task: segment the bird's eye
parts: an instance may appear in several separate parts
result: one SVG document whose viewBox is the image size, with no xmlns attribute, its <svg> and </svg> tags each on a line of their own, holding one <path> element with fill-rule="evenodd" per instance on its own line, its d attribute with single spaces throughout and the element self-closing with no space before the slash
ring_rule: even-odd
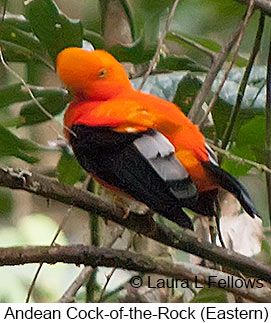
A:
<svg viewBox="0 0 271 323">
<path fill-rule="evenodd" d="M 104 69 L 100 71 L 99 74 L 99 78 L 105 78 L 107 74 L 107 70 L 105 69 Z"/>
</svg>

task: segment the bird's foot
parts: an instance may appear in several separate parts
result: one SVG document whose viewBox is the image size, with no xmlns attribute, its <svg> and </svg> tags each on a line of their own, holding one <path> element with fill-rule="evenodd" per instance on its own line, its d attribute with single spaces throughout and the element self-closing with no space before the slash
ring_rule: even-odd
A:
<svg viewBox="0 0 271 323">
<path fill-rule="evenodd" d="M 131 210 L 129 206 L 128 206 L 124 208 L 123 207 L 124 213 L 124 214 L 122 218 L 124 220 L 126 220 L 127 219 L 129 215 Z"/>
<path fill-rule="evenodd" d="M 118 208 L 122 209 L 124 214 L 123 213 L 122 219 L 125 220 L 127 219 L 131 211 L 130 204 L 129 206 L 130 202 L 129 199 L 124 196 L 122 196 L 119 194 L 113 194 L 113 198 L 112 200 L 113 204 L 116 209 Z"/>
</svg>

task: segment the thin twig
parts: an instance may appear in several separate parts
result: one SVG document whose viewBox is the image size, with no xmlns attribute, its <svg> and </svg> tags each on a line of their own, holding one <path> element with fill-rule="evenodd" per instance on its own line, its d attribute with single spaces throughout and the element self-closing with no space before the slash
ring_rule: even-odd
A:
<svg viewBox="0 0 271 323">
<path fill-rule="evenodd" d="M 33 101 L 44 114 L 51 120 L 56 120 L 53 115 L 48 112 L 41 104 L 35 96 L 29 86 L 22 77 L 13 70 L 7 63 L 4 58 L 2 48 L 0 44 L 0 60 L 5 69 L 22 83 L 25 88 L 29 94 Z M 74 132 L 64 125 L 63 125 L 58 121 L 57 121 L 64 129 L 68 131 L 71 135 L 76 136 L 76 135 Z M 55 132 L 58 133 L 58 136 L 61 137 L 63 136 L 55 129 Z"/>
<path fill-rule="evenodd" d="M 75 301 L 75 297 L 80 288 L 81 288 L 86 281 L 87 281 L 94 270 L 95 269 L 90 266 L 85 266 L 84 268 L 79 274 L 76 278 L 71 284 L 58 301 L 60 303 L 71 303 Z"/>
<path fill-rule="evenodd" d="M 192 121 L 192 122 L 196 123 L 198 116 L 203 104 L 205 101 L 211 89 L 213 83 L 218 73 L 222 67 L 228 56 L 235 43 L 236 43 L 242 29 L 244 21 L 242 21 L 239 25 L 237 29 L 230 35 L 229 39 L 222 47 L 220 51 L 216 56 L 216 58 L 213 63 L 209 71 L 206 76 L 201 88 L 198 93 L 195 99 L 192 107 L 189 112 L 188 116 Z"/>
<path fill-rule="evenodd" d="M 5 69 L 12 75 L 22 83 L 29 94 L 33 101 L 42 112 L 44 114 L 51 120 L 56 120 L 53 115 L 46 110 L 38 100 L 35 96 L 30 87 L 20 75 L 14 70 L 9 66 L 4 57 L 1 41 L 1 37 L 0 39 L 0 60 Z M 68 131 L 71 135 L 76 136 L 76 134 L 70 129 L 64 125 L 57 121 L 62 127 L 63 128 Z M 2 16 L 1 22 L 1 26 L 3 25 L 5 16 L 7 0 L 4 3 L 4 10 Z M 55 128 L 55 132 L 59 134 L 58 135 L 59 137 L 63 137 L 62 136 Z M 2 33 L 3 28 L 2 27 L 0 33 Z"/>
<path fill-rule="evenodd" d="M 159 59 L 160 52 L 165 38 L 169 29 L 170 24 L 173 18 L 177 7 L 180 0 L 175 0 L 175 1 L 171 10 L 167 18 L 163 32 L 159 40 L 159 41 L 155 54 L 152 59 L 150 63 L 149 67 L 145 74 L 141 83 L 138 89 L 141 90 L 143 87 L 147 79 L 151 73 L 155 65 Z"/>
<path fill-rule="evenodd" d="M 129 277 L 123 284 L 119 286 L 105 294 L 101 300 L 102 304 L 103 303 L 109 298 L 117 294 L 118 293 L 119 293 L 126 288 L 126 286 L 130 283 L 131 277 Z M 143 273 L 139 273 L 138 275 L 141 279 L 142 277 L 143 279 L 144 275 Z"/>
<path fill-rule="evenodd" d="M 95 246 L 99 246 L 100 244 L 100 238 L 99 231 L 100 227 L 99 222 L 99 216 L 95 213 L 91 212 L 90 214 L 89 212 L 89 219 L 90 241 L 90 245 Z M 96 285 L 97 267 L 92 270 L 86 285 L 86 292 L 85 299 L 86 303 L 91 303 L 95 300 L 94 299 Z M 96 195 L 98 195 L 99 189 L 99 183 L 93 180 L 92 179 L 86 189 Z"/>
<path fill-rule="evenodd" d="M 227 80 L 229 74 L 231 70 L 238 55 L 238 53 L 245 31 L 246 28 L 250 18 L 253 13 L 254 5 L 254 0 L 250 0 L 250 2 L 245 18 L 241 27 L 239 35 L 236 42 L 235 49 L 233 54 L 232 59 L 226 71 L 222 80 L 219 85 L 218 89 L 217 90 L 213 96 L 209 105 L 204 114 L 204 115 L 198 124 L 200 128 L 201 127 L 208 116 L 210 112 L 213 108 L 217 100 L 226 80 Z M 255 61 L 253 60 L 252 64 Z"/>
<path fill-rule="evenodd" d="M 208 144 L 212 149 L 216 151 L 220 154 L 223 155 L 229 159 L 235 160 L 237 162 L 241 164 L 246 164 L 250 165 L 254 167 L 258 170 L 263 172 L 271 174 L 271 168 L 268 168 L 266 165 L 262 164 L 249 160 L 245 159 L 233 154 L 228 151 L 214 145 L 211 141 L 207 140 Z"/>
<path fill-rule="evenodd" d="M 262 83 L 258 89 L 257 93 L 256 94 L 250 104 L 248 108 L 252 108 L 261 92 L 265 86 L 266 84 L 266 80 L 263 80 L 259 83 Z"/>
<path fill-rule="evenodd" d="M 244 95 L 250 74 L 260 47 L 263 33 L 265 18 L 265 14 L 261 13 L 257 32 L 252 51 L 249 60 L 239 87 L 236 101 L 235 106 L 234 106 L 227 126 L 222 139 L 222 143 L 221 145 L 222 149 L 225 149 L 229 142 L 231 138 L 236 121 L 241 109 L 241 105 Z"/>
<path fill-rule="evenodd" d="M 68 288 L 63 294 L 59 300 L 58 302 L 61 303 L 66 303 L 73 302 L 78 291 L 81 287 L 89 278 L 93 270 L 93 268 L 89 266 L 86 266 L 79 274 L 76 278 Z M 112 233 L 113 235 L 111 241 L 110 241 L 102 246 L 110 249 L 114 244 L 122 235 L 125 229 L 125 228 L 120 227 L 119 226 L 117 231 Z"/>
<path fill-rule="evenodd" d="M 100 295 L 97 301 L 97 303 L 100 303 L 103 298 L 104 294 L 109 283 L 113 275 L 117 268 L 118 267 L 114 267 L 109 274 L 109 275 L 106 276 L 106 282 L 102 290 L 101 291 Z M 130 238 L 126 248 L 124 249 L 127 251 L 131 248 L 132 242 L 134 235 L 133 233 L 132 236 Z"/>
<path fill-rule="evenodd" d="M 50 246 L 53 246 L 55 242 L 61 231 L 64 227 L 68 219 L 71 214 L 73 208 L 72 204 L 68 209 L 62 220 L 51 242 Z M 41 262 L 35 274 L 29 289 L 25 303 L 26 302 L 27 304 L 30 300 L 31 295 L 33 291 L 34 287 L 38 277 L 43 265 Z M 90 175 L 88 175 L 84 183 L 83 184 L 82 189 L 84 189 L 87 187 L 88 183 L 90 180 Z"/>
<path fill-rule="evenodd" d="M 271 1 L 269 0 L 255 0 L 255 5 L 256 9 L 260 9 L 266 14 L 270 16 L 271 16 Z M 247 4 L 249 4 L 249 1 L 251 0 L 234 0 L 240 3 Z"/>
<path fill-rule="evenodd" d="M 170 32 L 169 35 L 169 40 L 171 35 L 176 38 L 180 40 L 197 49 L 210 57 L 211 61 L 212 62 L 213 62 L 216 56 L 216 53 L 211 50 L 192 40 L 186 37 L 175 32 Z"/>
<path fill-rule="evenodd" d="M 99 299 L 98 298 L 97 303 L 100 303 L 104 295 L 106 289 L 114 273 L 117 269 L 117 267 L 114 267 L 111 271 L 106 277 L 106 282 L 103 287 L 100 294 Z"/>
<path fill-rule="evenodd" d="M 64 216 L 61 223 L 60 224 L 50 244 L 50 246 L 53 246 L 62 229 L 63 229 L 70 215 L 73 208 L 73 206 L 70 206 L 68 210 Z M 26 297 L 25 303 L 28 303 L 30 300 L 31 295 L 35 286 L 37 279 L 44 263 L 42 261 L 39 265 L 37 270 L 32 281 Z"/>
<path fill-rule="evenodd" d="M 266 166 L 270 168 L 271 166 L 271 137 L 270 139 L 271 133 L 270 135 L 271 127 L 271 40 L 270 38 L 269 51 L 267 67 L 266 88 L 266 136 L 265 140 L 266 158 Z M 271 178 L 270 174 L 266 173 L 266 180 L 267 190 L 268 200 L 269 214 L 270 224 L 271 222 Z"/>
</svg>

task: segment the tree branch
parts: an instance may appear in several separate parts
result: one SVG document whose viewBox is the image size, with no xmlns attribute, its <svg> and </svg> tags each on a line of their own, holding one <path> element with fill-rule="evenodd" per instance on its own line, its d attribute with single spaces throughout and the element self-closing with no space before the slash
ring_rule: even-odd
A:
<svg viewBox="0 0 271 323">
<path fill-rule="evenodd" d="M 224 156 L 229 159 L 231 159 L 241 164 L 245 164 L 250 165 L 260 171 L 263 172 L 271 174 L 271 168 L 268 168 L 266 165 L 262 164 L 246 159 L 245 159 L 233 154 L 226 150 L 216 146 L 216 145 L 213 144 L 213 141 L 207 140 L 208 144 L 212 149 L 216 151 L 220 154 Z"/>
<path fill-rule="evenodd" d="M 206 47 L 205 47 L 198 43 L 186 37 L 175 32 L 172 31 L 168 33 L 166 38 L 170 40 L 171 40 L 171 37 L 173 37 L 176 39 L 178 39 L 191 46 L 197 49 L 207 55 L 208 55 L 211 60 L 212 64 L 216 56 L 216 53 Z"/>
<path fill-rule="evenodd" d="M 266 14 L 270 16 L 271 16 L 271 4 L 270 0 L 255 0 L 255 5 L 256 9 L 260 9 Z M 240 3 L 246 4 L 248 5 L 250 1 L 251 0 L 234 0 Z"/>
<path fill-rule="evenodd" d="M 200 121 L 199 120 L 198 126 L 201 127 L 204 123 L 215 104 L 224 85 L 228 77 L 237 57 L 240 48 L 241 42 L 244 36 L 246 28 L 251 17 L 253 13 L 254 7 L 254 0 L 250 0 L 249 6 L 245 17 L 237 40 L 236 39 L 236 44 L 234 50 L 231 61 L 225 72 L 225 73 L 218 87 L 211 100 L 207 109 L 206 110 L 204 115 Z M 226 147 L 221 147 L 224 148 Z"/>
<path fill-rule="evenodd" d="M 75 302 L 75 297 L 78 291 L 86 281 L 88 281 L 90 276 L 91 276 L 95 269 L 96 268 L 94 268 L 90 266 L 86 266 L 79 274 L 76 278 L 71 284 L 65 292 L 58 301 L 60 303 L 70 303 Z"/>
<path fill-rule="evenodd" d="M 206 241 L 200 241 L 193 232 L 181 228 L 176 232 L 155 222 L 150 216 L 144 216 L 131 212 L 127 219 L 123 219 L 124 211 L 116 206 L 103 200 L 95 195 L 68 185 L 60 184 L 56 180 L 37 174 L 28 171 L 16 170 L 9 168 L 6 169 L 0 168 L 0 185 L 14 189 L 20 189 L 70 205 L 71 204 L 88 212 L 95 212 L 104 218 L 115 222 L 127 228 L 142 234 L 152 239 L 177 249 L 185 251 L 230 268 L 240 271 L 244 274 L 249 276 L 256 277 L 271 282 L 271 268 L 258 263 L 254 260 L 229 250 L 217 246 Z"/>
<path fill-rule="evenodd" d="M 139 87 L 138 90 L 141 90 L 143 87 L 147 79 L 151 73 L 156 63 L 158 62 L 160 53 L 164 40 L 166 36 L 171 22 L 173 18 L 179 2 L 179 0 L 175 0 L 175 1 L 169 14 L 166 21 L 164 29 L 160 38 L 159 41 L 156 51 L 145 74 Z"/>
<path fill-rule="evenodd" d="M 238 288 L 234 287 L 237 280 L 244 280 L 246 279 L 234 276 L 215 270 L 183 262 L 175 264 L 150 256 L 142 255 L 124 250 L 117 250 L 109 248 L 101 248 L 92 246 L 80 245 L 75 245 L 71 246 L 34 246 L 22 247 L 0 248 L 0 265 L 19 265 L 30 263 L 36 263 L 45 262 L 51 264 L 59 262 L 70 263 L 78 265 L 83 264 L 87 266 L 97 267 L 100 266 L 120 268 L 130 270 L 146 273 L 155 273 L 176 279 L 183 280 L 196 281 L 201 284 L 211 287 L 223 287 L 218 283 L 224 280 L 232 283 L 226 285 L 225 290 L 249 299 L 259 302 L 271 302 L 271 293 L 270 289 L 263 286 L 260 288 L 252 288 L 242 287 Z M 210 285 L 210 280 L 213 283 Z"/>
<path fill-rule="evenodd" d="M 223 135 L 222 140 L 221 149 L 225 149 L 231 139 L 232 135 L 236 122 L 238 116 L 241 110 L 241 106 L 245 92 L 248 82 L 250 74 L 258 53 L 260 49 L 261 43 L 264 28 L 265 18 L 265 14 L 261 13 L 258 25 L 258 28 L 254 43 L 251 54 L 240 84 L 239 87 L 235 104 L 232 111 L 225 131 Z"/>
<path fill-rule="evenodd" d="M 192 122 L 196 123 L 200 120 L 197 120 L 198 112 L 201 108 L 209 93 L 211 89 L 213 83 L 218 73 L 222 67 L 225 61 L 234 45 L 237 41 L 241 33 L 244 28 L 245 21 L 242 21 L 234 32 L 230 35 L 229 39 L 223 46 L 220 51 L 216 56 L 213 62 L 209 71 L 206 76 L 201 88 L 198 93 L 195 99 L 192 107 L 189 112 L 188 116 Z"/>
<path fill-rule="evenodd" d="M 90 266 L 86 266 L 79 274 L 76 278 L 71 284 L 61 297 L 58 302 L 61 303 L 65 303 L 74 302 L 76 293 L 77 293 L 80 288 L 88 279 L 92 273 L 94 269 Z M 117 226 L 117 230 L 112 231 L 112 240 L 107 242 L 102 246 L 108 248 L 113 246 L 116 241 L 121 237 L 125 229 L 119 226 Z"/>
</svg>

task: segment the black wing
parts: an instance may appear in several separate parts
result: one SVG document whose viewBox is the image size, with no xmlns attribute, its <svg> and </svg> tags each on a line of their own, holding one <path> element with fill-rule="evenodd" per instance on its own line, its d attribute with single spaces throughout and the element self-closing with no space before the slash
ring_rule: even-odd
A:
<svg viewBox="0 0 271 323">
<path fill-rule="evenodd" d="M 249 194 L 245 188 L 240 182 L 227 172 L 218 166 L 218 164 L 211 161 L 212 162 L 202 162 L 203 167 L 209 171 L 210 173 L 216 177 L 217 181 L 221 187 L 234 195 L 238 200 L 247 213 L 253 218 L 256 216 L 261 217 L 255 207 L 249 195 Z"/>
<path fill-rule="evenodd" d="M 82 166 L 89 172 L 97 176 L 110 185 L 114 186 L 127 193 L 139 201 L 143 202 L 153 210 L 184 227 L 192 229 L 192 224 L 189 218 L 182 210 L 182 206 L 190 208 L 197 202 L 197 193 L 196 188 L 186 171 L 178 159 L 174 156 L 174 148 L 167 138 L 155 130 L 151 129 L 145 132 L 133 133 L 119 133 L 114 131 L 108 127 L 92 127 L 81 125 L 72 125 L 72 130 L 76 135 L 71 137 L 71 142 L 75 155 Z"/>
</svg>

